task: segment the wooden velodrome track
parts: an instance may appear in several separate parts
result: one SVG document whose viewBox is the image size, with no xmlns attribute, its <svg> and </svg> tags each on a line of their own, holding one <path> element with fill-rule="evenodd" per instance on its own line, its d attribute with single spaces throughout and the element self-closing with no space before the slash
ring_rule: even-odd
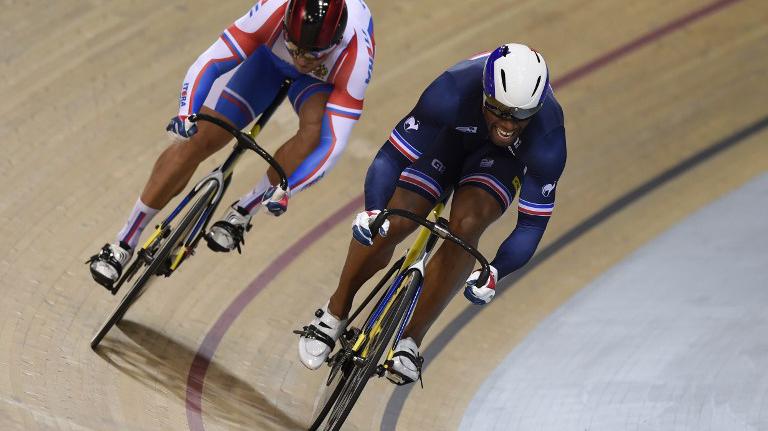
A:
<svg viewBox="0 0 768 431">
<path fill-rule="evenodd" d="M 289 212 L 278 220 L 259 215 L 242 255 L 214 255 L 203 248 L 175 277 L 155 283 L 95 354 L 87 342 L 117 301 L 92 282 L 83 261 L 116 233 L 144 183 L 152 163 L 167 142 L 163 127 L 176 110 L 177 88 L 188 66 L 222 29 L 251 6 L 248 1 L 169 1 L 5 2 L 0 16 L 0 263 L 0 429 L 123 430 L 300 429 L 306 425 L 323 372 L 309 372 L 298 363 L 292 329 L 304 323 L 333 290 L 350 237 L 349 223 L 359 207 L 365 168 L 397 120 L 410 109 L 426 84 L 451 63 L 510 40 L 532 44 L 547 57 L 557 95 L 566 112 L 569 161 L 559 186 L 557 207 L 536 259 L 522 275 L 509 278 L 495 303 L 479 312 L 460 297 L 452 302 L 422 347 L 428 362 L 424 389 L 394 389 L 382 381 L 373 381 L 344 429 L 455 430 L 472 395 L 500 360 L 543 318 L 600 273 L 686 215 L 768 169 L 768 85 L 768 7 L 762 0 L 643 2 L 496 0 L 392 2 L 372 0 L 378 54 L 364 114 L 340 163 L 325 181 L 292 199 Z M 296 128 L 295 115 L 284 105 L 260 139 L 271 151 Z M 261 175 L 263 164 L 250 155 L 237 168 L 231 199 L 243 192 Z M 483 250 L 490 255 L 515 223 L 512 210 L 484 237 Z M 203 165 L 197 175 L 223 161 L 224 151 Z"/>
</svg>

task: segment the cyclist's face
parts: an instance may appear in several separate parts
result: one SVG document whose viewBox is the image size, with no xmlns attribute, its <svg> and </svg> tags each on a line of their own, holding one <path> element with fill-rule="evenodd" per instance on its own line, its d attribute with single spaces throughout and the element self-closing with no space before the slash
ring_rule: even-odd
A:
<svg viewBox="0 0 768 431">
<path fill-rule="evenodd" d="M 305 51 L 286 39 L 285 44 L 286 48 L 291 56 L 291 57 L 296 68 L 300 73 L 305 74 L 310 72 L 319 66 L 323 62 L 334 47 L 319 51 Z"/>
<path fill-rule="evenodd" d="M 295 67 L 300 73 L 305 74 L 309 73 L 323 63 L 325 56 L 317 59 L 311 59 L 301 56 L 291 56 Z"/>
<path fill-rule="evenodd" d="M 522 133 L 524 129 L 530 121 L 530 119 L 523 120 L 509 119 L 502 118 L 496 115 L 488 109 L 482 108 L 485 121 L 488 129 L 491 142 L 495 145 L 505 147 L 513 144 Z"/>
</svg>

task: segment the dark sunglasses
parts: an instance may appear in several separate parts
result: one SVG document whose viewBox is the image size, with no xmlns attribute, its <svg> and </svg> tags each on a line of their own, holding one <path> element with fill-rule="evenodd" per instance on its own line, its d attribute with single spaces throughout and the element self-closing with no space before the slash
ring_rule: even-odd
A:
<svg viewBox="0 0 768 431">
<path fill-rule="evenodd" d="M 505 120 L 520 121 L 529 119 L 539 111 L 543 105 L 543 102 L 533 108 L 525 109 L 514 107 L 509 107 L 503 104 L 494 98 L 484 93 L 483 98 L 483 106 L 494 115 Z"/>
<path fill-rule="evenodd" d="M 300 57 L 309 60 L 317 60 L 322 58 L 332 51 L 336 46 L 334 45 L 324 49 L 320 50 L 309 50 L 301 48 L 292 42 L 285 38 L 285 46 L 289 53 L 293 57 Z"/>
</svg>

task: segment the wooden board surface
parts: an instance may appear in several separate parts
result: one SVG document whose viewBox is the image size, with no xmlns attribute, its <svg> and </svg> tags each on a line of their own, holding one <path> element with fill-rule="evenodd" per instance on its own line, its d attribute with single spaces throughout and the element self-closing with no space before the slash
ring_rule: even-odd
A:
<svg viewBox="0 0 768 431">
<path fill-rule="evenodd" d="M 168 142 L 163 128 L 176 109 L 177 88 L 188 66 L 228 24 L 250 7 L 249 2 L 171 1 L 92 2 L 5 2 L 0 19 L 0 149 L 0 351 L 0 428 L 60 430 L 297 429 L 306 426 L 322 373 L 305 370 L 296 358 L 296 338 L 291 334 L 333 292 L 349 239 L 349 217 L 326 228 L 325 234 L 276 271 L 271 262 L 299 239 L 361 193 L 365 169 L 397 120 L 410 110 L 426 84 L 452 63 L 510 40 L 535 46 L 547 59 L 566 118 L 569 160 L 558 190 L 557 207 L 540 249 L 554 250 L 485 309 L 468 319 L 464 298 L 453 301 L 426 340 L 423 350 L 440 352 L 429 363 L 424 390 L 396 391 L 405 401 L 401 409 L 392 400 L 392 387 L 381 380 L 372 383 L 344 429 L 381 429 L 382 417 L 399 430 L 455 430 L 471 397 L 497 363 L 544 317 L 604 270 L 688 214 L 768 169 L 768 147 L 764 127 L 685 169 L 685 161 L 767 117 L 768 7 L 758 0 L 647 2 L 561 1 L 371 2 L 378 54 L 364 114 L 339 165 L 321 183 L 292 199 L 289 212 L 279 219 L 258 216 L 242 255 L 215 255 L 203 249 L 172 278 L 155 283 L 127 317 L 124 325 L 107 336 L 100 355 L 90 351 L 88 340 L 117 301 L 93 283 L 83 262 L 119 230 L 157 156 Z M 223 334 L 210 332 L 224 310 L 266 270 L 275 274 L 239 312 Z M 295 115 L 284 105 L 260 139 L 272 151 L 296 129 Z M 249 156 L 238 167 L 230 196 L 233 200 L 260 178 L 264 164 Z M 207 347 L 201 409 L 190 408 L 192 363 L 202 346 Z M 490 229 L 480 245 L 491 254 L 515 223 L 511 212 Z M 197 176 L 224 160 L 225 151 L 202 164 Z"/>
</svg>

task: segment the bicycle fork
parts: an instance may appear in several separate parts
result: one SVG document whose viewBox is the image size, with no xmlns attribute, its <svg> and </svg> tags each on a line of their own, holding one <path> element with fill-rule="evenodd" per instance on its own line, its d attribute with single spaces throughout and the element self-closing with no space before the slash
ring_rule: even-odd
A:
<svg viewBox="0 0 768 431">
<path fill-rule="evenodd" d="M 392 299 L 405 290 L 410 282 L 409 277 L 418 277 L 419 281 L 416 291 L 402 320 L 399 325 L 396 335 L 388 351 L 383 365 L 379 367 L 376 374 L 382 376 L 393 356 L 395 352 L 395 348 L 402 337 L 405 328 L 409 322 L 412 316 L 423 286 L 424 263 L 428 257 L 429 253 L 425 253 L 418 261 L 414 263 L 404 271 L 398 274 L 392 286 L 386 294 L 384 300 L 379 303 L 374 313 L 374 318 L 370 320 L 368 325 L 358 334 L 356 341 L 352 349 L 360 352 L 358 359 L 355 363 L 359 365 L 363 363 L 362 359 L 367 357 L 370 344 L 366 344 L 365 342 L 376 337 L 382 329 L 382 319 L 393 304 Z"/>
<path fill-rule="evenodd" d="M 129 280 L 143 264 L 151 262 L 159 245 L 171 232 L 171 224 L 178 215 L 192 200 L 198 194 L 205 195 L 209 193 L 212 188 L 216 188 L 215 194 L 206 208 L 188 234 L 184 236 L 177 249 L 171 256 L 168 265 L 158 272 L 158 275 L 170 276 L 187 256 L 191 255 L 200 237 L 200 233 L 206 226 L 211 214 L 215 211 L 231 178 L 231 174 L 225 178 L 222 171 L 217 169 L 202 179 L 182 200 L 176 207 L 160 224 L 156 226 L 155 230 L 146 241 L 138 252 L 138 258 L 117 285 L 117 289 L 124 282 Z"/>
</svg>

